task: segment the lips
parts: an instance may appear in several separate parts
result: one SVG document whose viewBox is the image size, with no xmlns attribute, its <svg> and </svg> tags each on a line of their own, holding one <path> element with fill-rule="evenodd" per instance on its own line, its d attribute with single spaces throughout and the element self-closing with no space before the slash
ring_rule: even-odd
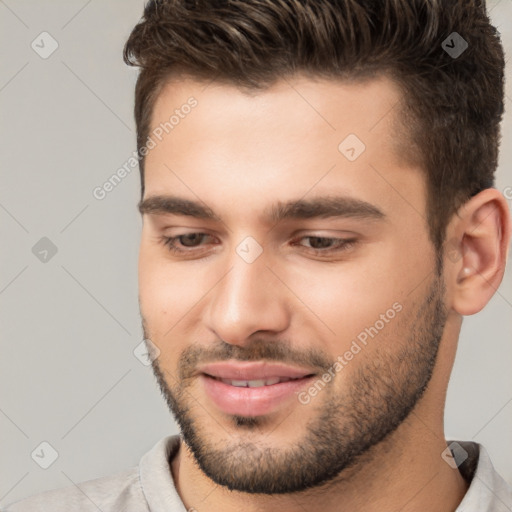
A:
<svg viewBox="0 0 512 512">
<path fill-rule="evenodd" d="M 204 365 L 198 370 L 202 373 L 220 380 L 241 381 L 251 382 L 252 381 L 264 381 L 268 382 L 277 379 L 284 381 L 294 379 L 299 379 L 313 374 L 316 372 L 307 369 L 303 369 L 283 364 L 266 362 L 218 362 Z"/>
<path fill-rule="evenodd" d="M 310 383 L 315 374 L 311 371 L 282 364 L 263 362 L 220 362 L 205 365 L 200 368 L 200 381 L 205 394 L 218 409 L 227 414 L 255 417 L 272 412 L 295 399 L 298 392 Z"/>
</svg>

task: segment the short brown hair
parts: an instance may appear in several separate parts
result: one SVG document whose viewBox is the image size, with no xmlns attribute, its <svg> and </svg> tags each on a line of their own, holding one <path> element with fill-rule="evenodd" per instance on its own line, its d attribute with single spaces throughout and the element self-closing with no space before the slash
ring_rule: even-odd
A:
<svg viewBox="0 0 512 512">
<path fill-rule="evenodd" d="M 483 0 L 152 0 L 146 4 L 143 17 L 133 30 L 124 48 L 124 59 L 127 64 L 141 66 L 135 93 L 135 116 L 141 176 L 141 194 L 144 195 L 144 160 L 140 152 L 148 137 L 154 104 L 162 87 L 171 76 L 182 74 L 202 80 L 216 80 L 255 90 L 266 88 L 282 78 L 300 73 L 331 79 L 361 79 L 384 73 L 400 85 L 403 95 L 399 121 L 406 138 L 404 157 L 418 162 L 427 174 L 427 210 L 430 238 L 438 250 L 443 246 L 448 219 L 468 199 L 482 190 L 493 186 L 500 138 L 500 123 L 504 108 L 504 55 L 498 31 L 491 25 Z M 453 47 L 452 32 L 457 32 L 469 46 L 456 58 L 443 48 L 443 40 Z"/>
</svg>

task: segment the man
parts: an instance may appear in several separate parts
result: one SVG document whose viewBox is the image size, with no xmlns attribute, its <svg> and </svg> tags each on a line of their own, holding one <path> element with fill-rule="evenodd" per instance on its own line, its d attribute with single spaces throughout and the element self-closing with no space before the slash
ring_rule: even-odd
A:
<svg viewBox="0 0 512 512">
<path fill-rule="evenodd" d="M 506 199 L 493 187 L 503 106 L 503 51 L 480 1 L 245 0 L 150 1 L 125 46 L 125 61 L 142 67 L 136 87 L 135 110 L 142 190 L 139 208 L 143 218 L 139 271 L 139 296 L 144 333 L 161 390 L 180 427 L 181 435 L 164 438 L 131 470 L 17 502 L 8 511 L 52 510 L 155 511 L 455 511 L 512 511 L 512 490 L 494 470 L 485 448 L 477 443 L 445 440 L 443 425 L 444 402 L 463 316 L 477 313 L 488 303 L 502 280 L 510 237 L 510 220 Z"/>
</svg>

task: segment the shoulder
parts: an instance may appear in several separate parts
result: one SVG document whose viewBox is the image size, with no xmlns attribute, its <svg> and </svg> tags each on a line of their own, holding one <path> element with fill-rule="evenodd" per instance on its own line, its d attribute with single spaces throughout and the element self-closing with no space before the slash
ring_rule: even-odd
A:
<svg viewBox="0 0 512 512">
<path fill-rule="evenodd" d="M 122 510 L 126 512 L 143 512 L 147 510 L 146 502 L 140 484 L 138 468 L 134 467 L 106 477 L 98 478 L 62 488 L 44 492 L 24 499 L 8 505 L 2 512 L 41 512 L 45 511 L 58 512 L 69 512 L 70 510 L 84 512 L 96 512 L 100 510 L 104 512 Z"/>
</svg>

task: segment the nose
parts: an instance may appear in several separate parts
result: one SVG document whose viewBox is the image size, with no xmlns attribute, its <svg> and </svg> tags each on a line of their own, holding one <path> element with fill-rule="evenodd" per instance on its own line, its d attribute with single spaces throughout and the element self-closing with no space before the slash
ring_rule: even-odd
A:
<svg viewBox="0 0 512 512">
<path fill-rule="evenodd" d="M 263 254 L 257 259 L 251 263 L 245 261 L 235 253 L 229 260 L 229 265 L 224 276 L 212 290 L 203 318 L 209 328 L 217 337 L 230 344 L 242 346 L 246 345 L 254 334 L 260 331 L 266 334 L 274 334 L 282 332 L 289 326 L 290 318 L 290 303 L 285 286 L 267 266 L 267 258 Z"/>
</svg>

